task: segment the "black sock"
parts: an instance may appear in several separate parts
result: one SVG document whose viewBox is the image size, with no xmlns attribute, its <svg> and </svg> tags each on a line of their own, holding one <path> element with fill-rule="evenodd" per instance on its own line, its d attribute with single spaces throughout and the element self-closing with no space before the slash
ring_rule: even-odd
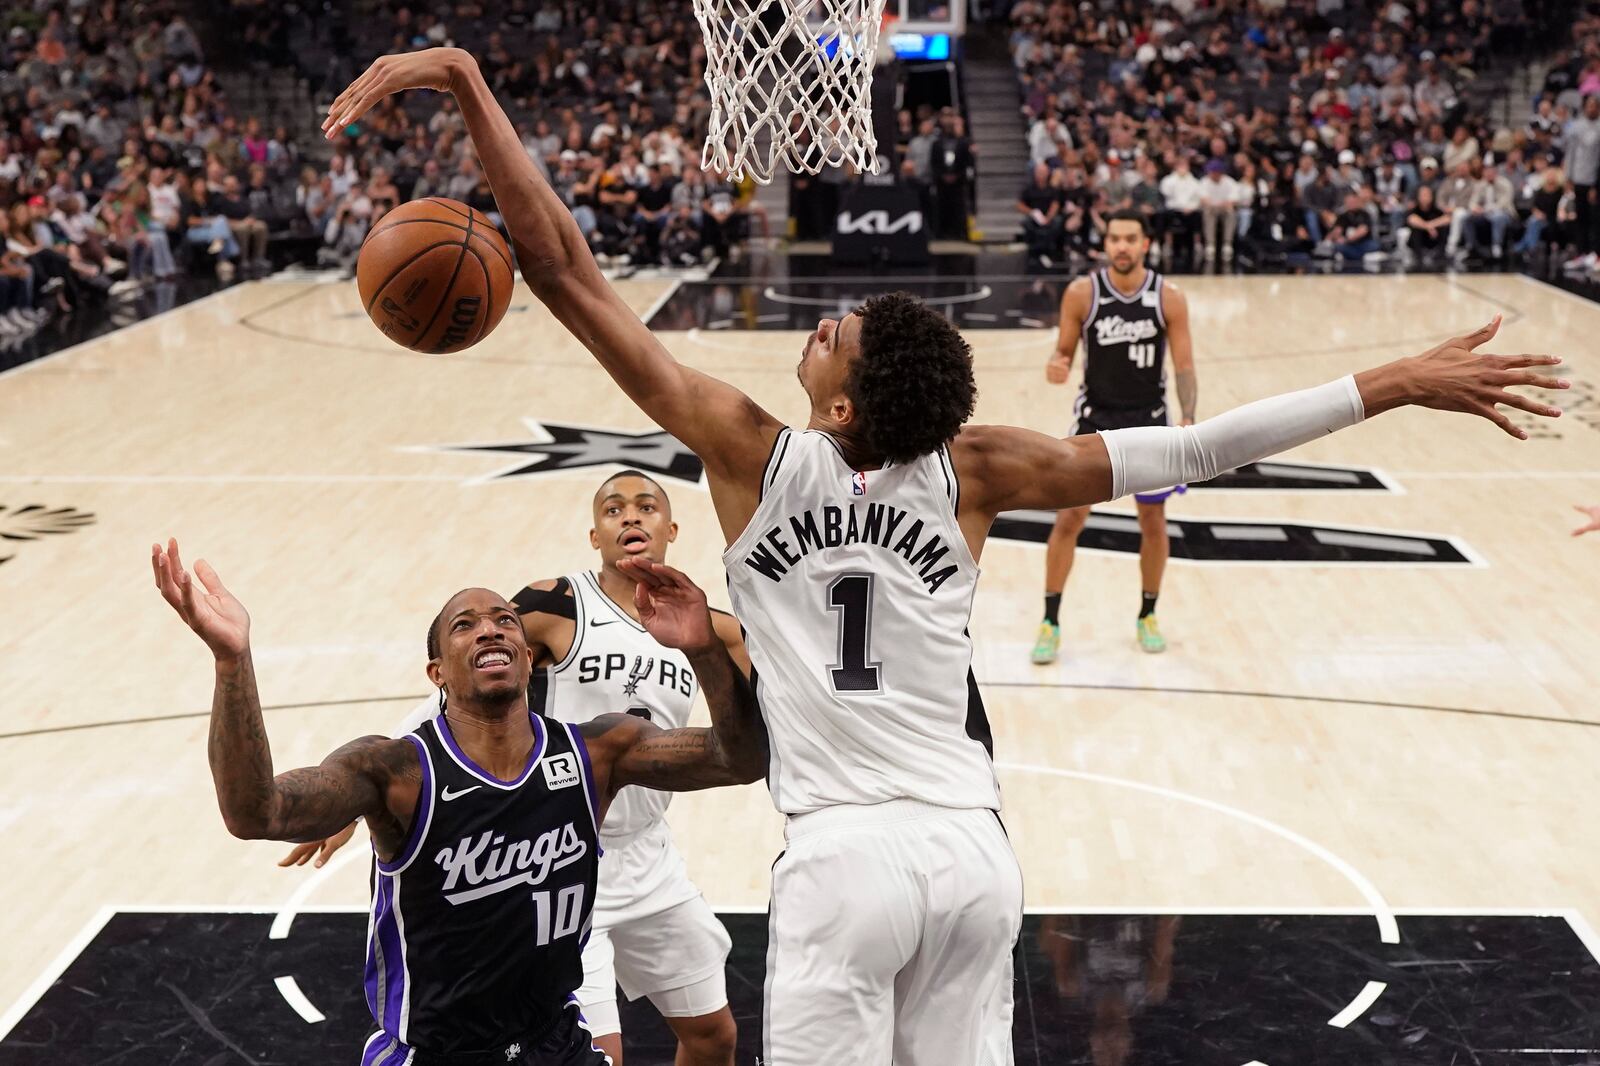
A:
<svg viewBox="0 0 1600 1066">
<path fill-rule="evenodd" d="M 1139 618 L 1144 618 L 1154 613 L 1159 593 L 1142 592 L 1142 600 Z"/>
<path fill-rule="evenodd" d="M 1045 603 L 1044 620 L 1052 624 L 1058 624 L 1058 615 L 1062 594 L 1056 593 L 1054 594 L 1046 594 L 1044 598 Z"/>
</svg>

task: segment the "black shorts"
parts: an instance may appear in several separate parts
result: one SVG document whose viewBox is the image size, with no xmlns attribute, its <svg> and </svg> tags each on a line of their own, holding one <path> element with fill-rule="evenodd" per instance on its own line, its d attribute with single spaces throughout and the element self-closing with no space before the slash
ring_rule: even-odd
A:
<svg viewBox="0 0 1600 1066">
<path fill-rule="evenodd" d="M 608 1066 L 612 1060 L 593 1046 L 593 1039 L 574 999 L 569 1003 L 552 1027 L 540 1037 L 512 1041 L 503 1047 L 479 1052 L 460 1054 L 432 1054 L 412 1049 L 380 1031 L 369 1037 L 361 1062 L 363 1066 L 399 1066 L 405 1062 L 415 1066 Z"/>
<path fill-rule="evenodd" d="M 1107 408 L 1081 401 L 1078 406 L 1076 420 L 1069 436 L 1084 435 L 1119 429 L 1154 426 L 1166 426 L 1170 424 L 1165 404 L 1152 408 Z M 1188 486 L 1178 485 L 1170 488 L 1150 493 L 1134 494 L 1136 502 L 1146 504 L 1162 503 L 1172 495 L 1186 493 Z"/>
</svg>

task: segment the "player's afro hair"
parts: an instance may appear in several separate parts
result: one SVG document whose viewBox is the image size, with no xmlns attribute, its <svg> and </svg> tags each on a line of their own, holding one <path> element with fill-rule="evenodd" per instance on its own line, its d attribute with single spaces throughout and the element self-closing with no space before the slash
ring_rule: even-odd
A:
<svg viewBox="0 0 1600 1066">
<path fill-rule="evenodd" d="M 949 443 L 973 413 L 977 394 L 970 347 L 949 320 L 908 293 L 896 292 L 870 298 L 857 310 L 861 320 L 859 351 L 844 386 L 860 417 L 866 442 L 875 454 L 895 462 L 907 462 Z"/>
</svg>

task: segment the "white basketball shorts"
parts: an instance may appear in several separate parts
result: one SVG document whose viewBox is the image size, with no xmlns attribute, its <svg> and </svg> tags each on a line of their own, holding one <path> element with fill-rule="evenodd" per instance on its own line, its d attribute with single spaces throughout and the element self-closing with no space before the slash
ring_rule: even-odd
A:
<svg viewBox="0 0 1600 1066">
<path fill-rule="evenodd" d="M 903 798 L 875 805 L 831 807 L 789 819 L 786 850 L 774 866 L 768 949 L 763 1066 L 815 1066 L 819 1063 L 848 1063 L 858 1066 L 1008 1066 L 1012 1061 L 1012 958 L 1022 919 L 1022 873 L 996 813 L 987 809 L 952 809 Z"/>
</svg>

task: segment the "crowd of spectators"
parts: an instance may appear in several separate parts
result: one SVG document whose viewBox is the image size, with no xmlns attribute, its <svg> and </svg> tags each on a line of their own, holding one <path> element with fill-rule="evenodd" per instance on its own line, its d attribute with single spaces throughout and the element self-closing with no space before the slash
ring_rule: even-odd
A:
<svg viewBox="0 0 1600 1066">
<path fill-rule="evenodd" d="M 158 0 L 54 0 L 8 6 L 0 20 L 0 302 L 0 343 L 27 336 L 51 316 L 179 276 L 184 269 L 215 269 L 223 277 L 266 269 L 266 234 L 296 223 L 291 189 L 299 152 L 283 127 L 268 131 L 257 117 L 238 120 L 206 61 L 199 37 L 174 4 Z"/>
<path fill-rule="evenodd" d="M 420 14 L 401 4 L 380 2 L 363 5 L 360 22 L 385 28 L 386 36 L 362 44 L 371 55 L 456 43 L 474 53 L 490 85 L 513 119 L 527 152 L 565 203 L 602 262 L 688 264 L 731 253 L 754 225 L 763 234 L 769 224 L 748 183 L 741 186 L 699 168 L 699 155 L 710 104 L 704 90 L 705 46 L 689 5 L 673 0 L 579 2 L 575 0 L 508 1 L 491 20 L 476 2 Z M 448 97 L 416 93 L 387 99 L 342 138 L 328 172 L 312 177 L 304 197 L 311 225 L 326 234 L 325 260 L 349 267 L 368 228 L 392 205 L 430 195 L 449 195 L 495 217 L 493 196 L 467 141 L 463 119 Z"/>
<path fill-rule="evenodd" d="M 1441 263 L 1589 253 L 1596 248 L 1594 196 L 1600 141 L 1600 54 L 1588 19 L 1576 22 L 1578 48 L 1534 106 L 1525 124 L 1495 129 L 1471 100 L 1474 80 L 1492 77 L 1530 35 L 1523 0 L 1181 0 L 1161 6 L 1127 0 L 1019 0 L 1004 13 L 1024 100 L 1032 174 L 1016 201 L 1024 240 L 1042 262 L 1092 255 L 1109 211 L 1132 207 L 1148 218 L 1161 260 L 1185 265 L 1247 257 L 1260 265 L 1320 256 L 1370 264 L 1392 255 Z"/>
</svg>

